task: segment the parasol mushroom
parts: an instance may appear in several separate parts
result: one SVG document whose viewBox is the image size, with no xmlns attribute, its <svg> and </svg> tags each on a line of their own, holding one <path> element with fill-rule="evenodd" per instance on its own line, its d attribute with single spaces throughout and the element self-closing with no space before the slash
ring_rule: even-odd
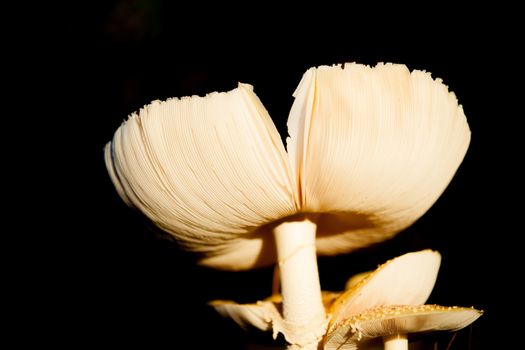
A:
<svg viewBox="0 0 525 350">
<path fill-rule="evenodd" d="M 327 255 L 348 252 L 387 239 L 410 225 L 426 212 L 444 190 L 457 169 L 468 147 L 470 134 L 464 114 L 455 97 L 439 79 L 433 80 L 429 73 L 408 70 L 404 65 L 382 64 L 372 67 L 352 63 L 310 69 L 304 75 L 296 91 L 288 122 L 287 151 L 267 112 L 249 85 L 241 84 L 230 92 L 152 102 L 130 117 L 116 132 L 105 153 L 107 168 L 117 191 L 127 204 L 137 208 L 162 229 L 172 235 L 183 248 L 200 254 L 202 265 L 223 269 L 240 270 L 277 263 L 280 268 L 285 336 L 292 345 L 315 348 L 325 331 L 326 321 L 317 269 L 316 254 Z"/>
<path fill-rule="evenodd" d="M 323 342 L 325 350 L 340 349 L 356 349 L 367 341 L 379 337 L 383 338 L 386 350 L 408 350 L 408 334 L 438 331 L 456 331 L 469 325 L 481 316 L 482 312 L 473 308 L 467 308 L 454 306 L 450 307 L 435 305 L 423 305 L 432 291 L 439 267 L 440 261 L 438 252 L 426 251 L 406 254 L 383 264 L 337 298 L 328 311 L 330 322 Z"/>
<path fill-rule="evenodd" d="M 408 350 L 408 334 L 425 333 L 440 331 L 457 331 L 469 325 L 481 316 L 482 312 L 473 308 L 457 307 L 447 307 L 436 305 L 421 305 L 417 306 L 397 305 L 391 305 L 369 309 L 362 313 L 349 318 L 333 332 L 324 347 L 325 350 L 340 349 L 358 349 L 360 344 L 365 345 L 367 341 L 379 337 L 383 338 L 384 350 Z"/>
</svg>

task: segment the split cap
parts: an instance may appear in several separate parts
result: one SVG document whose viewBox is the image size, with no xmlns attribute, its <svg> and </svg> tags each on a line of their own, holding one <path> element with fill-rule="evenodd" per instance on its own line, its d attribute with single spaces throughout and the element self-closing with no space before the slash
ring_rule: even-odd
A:
<svg viewBox="0 0 525 350">
<path fill-rule="evenodd" d="M 367 341 L 381 336 L 385 343 L 385 349 L 407 349 L 408 343 L 407 335 L 440 331 L 456 331 L 469 325 L 482 315 L 482 311 L 471 308 L 453 306 L 423 305 L 431 294 L 436 280 L 441 260 L 440 253 L 429 250 L 409 253 L 391 260 L 380 266 L 374 271 L 367 274 L 335 300 L 328 310 L 330 320 L 323 341 L 323 349 L 358 349 L 366 345 Z"/>
<path fill-rule="evenodd" d="M 223 269 L 238 270 L 271 264 L 276 260 L 273 228 L 280 223 L 297 219 L 304 214 L 317 223 L 316 247 L 318 255 L 348 252 L 387 239 L 410 225 L 428 210 L 447 186 L 465 155 L 470 139 L 470 133 L 463 111 L 456 98 L 439 79 L 434 80 L 428 72 L 410 71 L 403 65 L 382 64 L 372 67 L 352 63 L 342 66 L 324 66 L 308 70 L 298 86 L 288 121 L 288 136 L 286 150 L 268 113 L 249 85 L 243 84 L 230 92 L 153 102 L 131 116 L 117 131 L 112 141 L 106 146 L 106 163 L 114 185 L 127 204 L 137 208 L 162 229 L 174 237 L 184 249 L 200 253 L 202 265 Z"/>
</svg>

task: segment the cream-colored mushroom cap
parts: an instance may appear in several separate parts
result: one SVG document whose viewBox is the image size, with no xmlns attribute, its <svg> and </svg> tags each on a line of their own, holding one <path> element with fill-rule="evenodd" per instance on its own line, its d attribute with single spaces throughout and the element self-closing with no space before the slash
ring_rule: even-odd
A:
<svg viewBox="0 0 525 350">
<path fill-rule="evenodd" d="M 336 328 L 351 315 L 360 314 L 366 310 L 385 305 L 420 305 L 425 303 L 434 288 L 441 261 L 441 256 L 438 252 L 430 250 L 423 250 L 416 252 L 408 253 L 388 261 L 380 266 L 374 271 L 369 273 L 358 283 L 343 293 L 331 306 L 329 311 L 330 317 L 328 328 L 328 334 Z"/>
<path fill-rule="evenodd" d="M 379 337 L 387 338 L 391 336 L 440 331 L 456 331 L 469 325 L 482 315 L 481 311 L 472 308 L 458 307 L 448 307 L 436 305 L 428 305 L 410 306 L 404 305 L 394 306 L 390 305 L 374 308 L 349 318 L 332 332 L 328 334 L 324 346 L 324 350 L 341 349 L 351 350 L 358 349 L 358 344 L 363 344 L 368 340 Z"/>
<path fill-rule="evenodd" d="M 129 205 L 137 208 L 162 229 L 172 235 L 184 248 L 201 254 L 201 264 L 217 268 L 238 270 L 275 263 L 275 246 L 271 232 L 275 225 L 305 214 L 317 221 L 316 245 L 318 254 L 334 254 L 351 251 L 386 239 L 410 225 L 426 212 L 444 190 L 462 161 L 469 143 L 470 133 L 463 111 L 456 98 L 439 79 L 433 79 L 429 73 L 408 70 L 404 65 L 382 64 L 372 67 L 351 63 L 350 64 L 312 68 L 305 73 L 296 91 L 288 122 L 289 135 L 286 149 L 268 113 L 249 85 L 241 84 L 230 92 L 152 102 L 131 116 L 116 132 L 105 153 L 108 171 L 119 194 Z"/>
</svg>

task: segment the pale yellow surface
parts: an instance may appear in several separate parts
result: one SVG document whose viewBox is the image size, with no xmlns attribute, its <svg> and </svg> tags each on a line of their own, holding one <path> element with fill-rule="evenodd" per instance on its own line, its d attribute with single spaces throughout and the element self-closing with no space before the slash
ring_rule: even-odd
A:
<svg viewBox="0 0 525 350">
<path fill-rule="evenodd" d="M 211 267 L 236 270 L 275 263 L 275 245 L 271 231 L 277 222 L 301 212 L 318 212 L 316 248 L 318 254 L 334 254 L 351 251 L 386 239 L 410 225 L 426 212 L 444 190 L 464 157 L 470 138 L 470 132 L 462 109 L 455 97 L 439 79 L 433 80 L 429 73 L 408 70 L 404 65 L 382 64 L 372 67 L 350 63 L 343 66 L 325 66 L 308 70 L 297 88 L 288 123 L 289 133 L 286 150 L 270 117 L 249 85 L 242 84 L 230 92 L 153 102 L 132 116 L 122 125 L 106 148 L 106 162 L 111 177 L 120 195 L 128 204 L 137 208 L 178 241 L 183 248 L 201 254 L 201 263 Z"/>
<path fill-rule="evenodd" d="M 425 303 L 433 289 L 440 266 L 441 258 L 440 253 L 430 250 L 425 250 L 417 252 L 408 253 L 384 263 L 375 270 L 364 277 L 361 281 L 341 295 L 330 308 L 331 319 L 328 328 L 328 333 L 336 328 L 350 316 L 355 315 L 375 307 L 385 305 L 420 305 Z"/>
<path fill-rule="evenodd" d="M 482 315 L 481 311 L 472 308 L 456 307 L 447 307 L 436 305 L 406 306 L 391 306 L 373 308 L 349 318 L 337 328 L 327 334 L 324 344 L 325 350 L 366 348 L 366 341 L 378 337 L 392 336 L 398 334 L 408 335 L 418 333 L 441 331 L 456 331 L 469 325 Z M 359 344 L 365 344 L 362 348 Z"/>
</svg>

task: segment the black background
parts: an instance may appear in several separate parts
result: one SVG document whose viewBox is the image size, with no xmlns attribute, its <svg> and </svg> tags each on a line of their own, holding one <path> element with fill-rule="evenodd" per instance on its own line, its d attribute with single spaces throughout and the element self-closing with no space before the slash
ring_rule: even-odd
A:
<svg viewBox="0 0 525 350">
<path fill-rule="evenodd" d="M 473 326 L 459 332 L 451 349 L 488 349 L 504 340 L 506 306 L 515 302 L 506 291 L 513 288 L 511 246 L 517 231 L 511 227 L 517 214 L 504 196 L 518 191 L 511 180 L 519 175 L 508 166 L 516 162 L 511 153 L 516 147 L 509 131 L 517 128 L 511 103 L 517 92 L 506 83 L 516 75 L 517 45 L 510 27 L 492 24 L 491 20 L 471 18 L 476 24 L 465 25 L 461 16 L 429 18 L 425 15 L 377 19 L 369 12 L 330 9 L 331 16 L 339 14 L 345 20 L 332 20 L 312 7 L 303 15 L 289 15 L 276 10 L 255 21 L 253 14 L 263 10 L 255 6 L 237 15 L 204 17 L 199 8 L 185 9 L 172 2 L 131 0 L 88 3 L 67 9 L 67 20 L 55 28 L 61 40 L 55 53 L 41 53 L 49 58 L 44 67 L 44 82 L 56 78 L 61 86 L 48 104 L 62 103 L 52 122 L 66 129 L 50 142 L 63 170 L 53 176 L 53 187 L 66 193 L 61 214 L 47 215 L 53 232 L 53 247 L 45 252 L 47 263 L 37 270 L 37 284 L 44 290 L 45 310 L 39 313 L 37 328 L 49 323 L 49 314 L 60 321 L 42 333 L 53 344 L 75 348 L 82 345 L 151 348 L 218 348 L 241 349 L 248 343 L 269 343 L 269 337 L 242 332 L 205 305 L 212 299 L 230 299 L 242 302 L 258 301 L 271 293 L 272 268 L 243 272 L 222 272 L 195 267 L 194 258 L 156 235 L 148 223 L 124 205 L 112 187 L 103 162 L 103 147 L 128 114 L 155 99 L 229 90 L 241 82 L 252 84 L 284 137 L 288 112 L 293 100 L 291 95 L 305 70 L 312 66 L 355 61 L 361 63 L 393 62 L 406 64 L 410 69 L 424 69 L 443 79 L 464 107 L 472 133 L 470 148 L 454 179 L 435 205 L 414 225 L 390 241 L 352 254 L 318 259 L 323 290 L 341 290 L 350 274 L 375 268 L 379 263 L 407 252 L 427 248 L 439 250 L 443 258 L 439 277 L 429 302 L 444 305 L 474 306 L 486 312 Z M 444 349 L 450 338 L 450 334 L 428 338 Z M 322 26 L 316 17 L 325 18 Z"/>
</svg>

